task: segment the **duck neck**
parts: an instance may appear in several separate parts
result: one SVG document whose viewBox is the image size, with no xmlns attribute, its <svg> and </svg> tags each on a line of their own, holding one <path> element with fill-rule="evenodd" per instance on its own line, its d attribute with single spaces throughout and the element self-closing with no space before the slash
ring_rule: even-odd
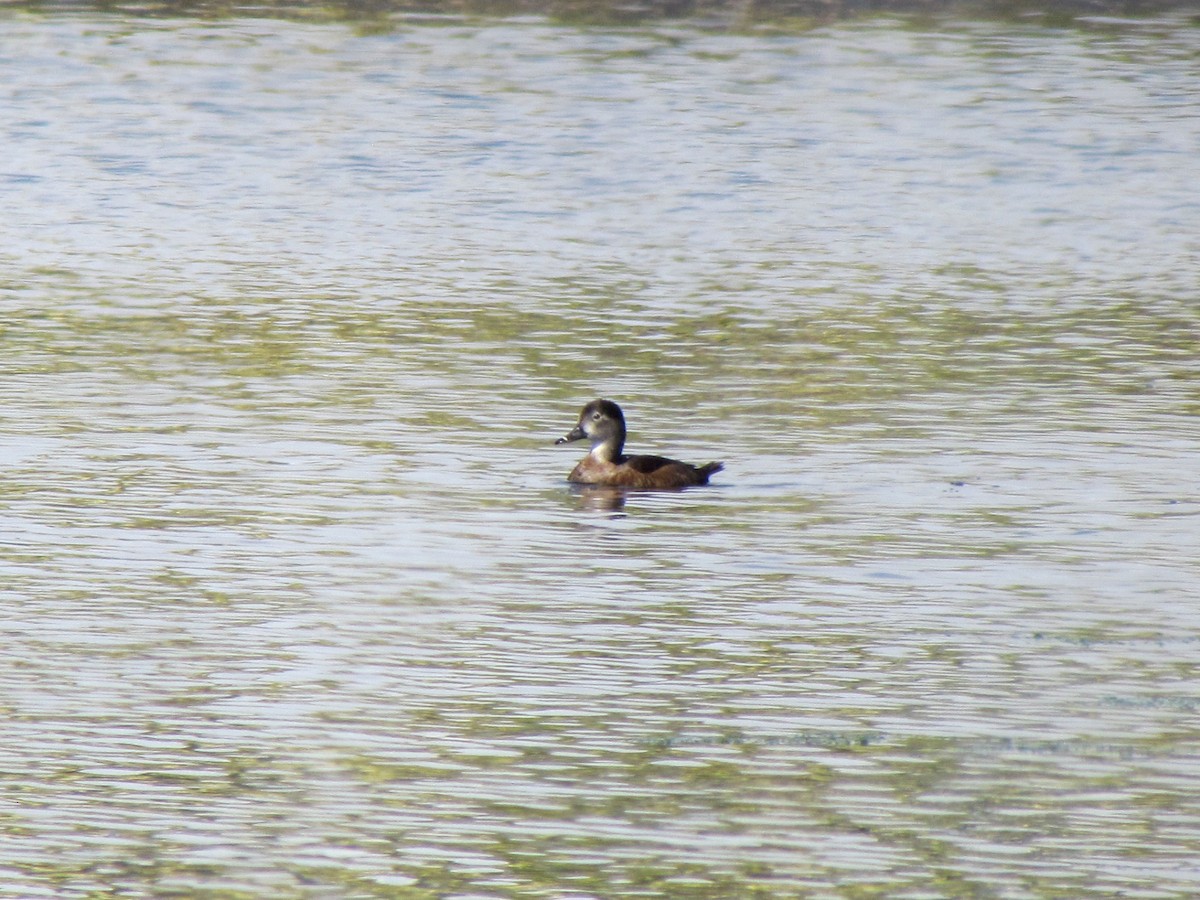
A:
<svg viewBox="0 0 1200 900">
<path fill-rule="evenodd" d="M 618 464 L 622 461 L 622 453 L 625 436 L 623 433 L 617 433 L 601 440 L 596 441 L 591 448 L 590 455 L 599 462 Z"/>
</svg>

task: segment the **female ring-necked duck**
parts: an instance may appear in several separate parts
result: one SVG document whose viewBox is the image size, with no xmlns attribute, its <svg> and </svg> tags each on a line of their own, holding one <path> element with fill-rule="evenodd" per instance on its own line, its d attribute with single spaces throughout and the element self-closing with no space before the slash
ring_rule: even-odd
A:
<svg viewBox="0 0 1200 900">
<path fill-rule="evenodd" d="M 581 412 L 578 426 L 554 443 L 561 444 L 586 438 L 592 442 L 591 450 L 569 475 L 568 480 L 574 483 L 606 485 L 639 489 L 677 489 L 689 486 L 707 484 L 711 475 L 724 469 L 721 462 L 711 462 L 699 467 L 659 456 L 643 455 L 625 456 L 622 451 L 626 436 L 626 428 L 623 414 L 617 403 L 599 398 L 587 404 Z"/>
</svg>

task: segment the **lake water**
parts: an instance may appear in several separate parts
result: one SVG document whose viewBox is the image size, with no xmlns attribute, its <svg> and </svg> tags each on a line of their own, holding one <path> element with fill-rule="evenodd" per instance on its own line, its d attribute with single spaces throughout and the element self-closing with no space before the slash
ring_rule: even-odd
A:
<svg viewBox="0 0 1200 900">
<path fill-rule="evenodd" d="M 899 18 L 728 31 L 680 21 L 611 29 L 514 20 L 396 19 L 387 24 L 9 12 L 3 13 L 0 199 L 0 895 L 15 897 L 363 898 L 1188 897 L 1200 894 L 1200 113 L 1200 26 L 1182 16 L 1071 25 Z M 582 448 L 552 446 L 597 395 L 623 403 L 634 450 L 727 464 L 708 489 L 622 496 L 574 492 L 564 481 Z"/>
</svg>

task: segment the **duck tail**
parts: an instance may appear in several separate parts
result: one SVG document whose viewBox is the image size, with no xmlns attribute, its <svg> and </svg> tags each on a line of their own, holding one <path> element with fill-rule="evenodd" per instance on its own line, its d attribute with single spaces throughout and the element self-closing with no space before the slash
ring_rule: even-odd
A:
<svg viewBox="0 0 1200 900">
<path fill-rule="evenodd" d="M 710 462 L 701 466 L 697 467 L 697 471 L 701 476 L 703 480 L 701 483 L 707 483 L 710 477 L 714 474 L 723 470 L 724 466 L 722 462 Z"/>
</svg>

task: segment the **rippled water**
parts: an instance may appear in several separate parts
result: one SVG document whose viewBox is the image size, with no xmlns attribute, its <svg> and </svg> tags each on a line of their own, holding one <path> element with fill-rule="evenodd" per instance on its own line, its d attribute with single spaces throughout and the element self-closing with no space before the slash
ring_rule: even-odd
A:
<svg viewBox="0 0 1200 900">
<path fill-rule="evenodd" d="M 1194 103 L 1200 32 L 1182 17 L 1054 29 L 1026 25 L 885 19 L 795 31 L 712 32 L 686 22 L 623 30 L 512 21 L 399 20 L 386 30 L 241 18 L 215 21 L 8 13 L 3 23 L 0 186 L 0 510 L 0 894 L 17 897 L 1179 897 L 1200 894 L 1199 613 L 1200 545 L 1200 119 Z M 585 401 L 604 394 L 626 406 L 633 449 L 727 463 L 709 489 L 615 497 L 573 492 L 563 480 L 580 451 L 553 447 Z"/>
</svg>

